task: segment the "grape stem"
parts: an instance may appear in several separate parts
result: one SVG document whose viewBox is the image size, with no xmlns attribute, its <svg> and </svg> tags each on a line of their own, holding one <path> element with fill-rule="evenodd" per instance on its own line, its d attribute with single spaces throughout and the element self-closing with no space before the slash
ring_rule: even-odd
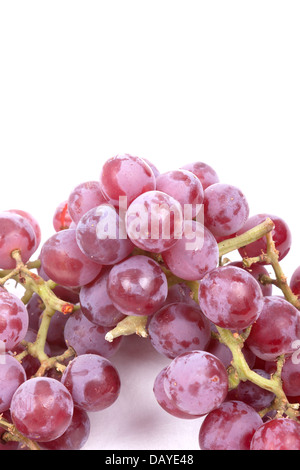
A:
<svg viewBox="0 0 300 470">
<path fill-rule="evenodd" d="M 14 441 L 20 442 L 22 445 L 27 447 L 31 450 L 40 450 L 40 448 L 36 442 L 26 437 L 18 431 L 16 427 L 11 423 L 4 419 L 0 413 L 0 426 L 6 430 L 1 436 L 0 434 L 0 439 L 5 442 Z"/>
<path fill-rule="evenodd" d="M 148 334 L 146 326 L 148 320 L 148 316 L 133 316 L 129 315 L 119 322 L 116 327 L 111 330 L 106 334 L 105 338 L 108 342 L 112 342 L 116 338 L 120 336 L 125 336 L 133 334 L 136 334 L 142 337 L 147 338 Z"/>
</svg>

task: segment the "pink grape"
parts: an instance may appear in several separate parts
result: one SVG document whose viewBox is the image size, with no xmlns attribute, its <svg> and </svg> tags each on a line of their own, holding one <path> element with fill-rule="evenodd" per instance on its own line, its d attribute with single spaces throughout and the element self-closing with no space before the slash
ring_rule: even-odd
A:
<svg viewBox="0 0 300 470">
<path fill-rule="evenodd" d="M 240 268 L 233 266 L 223 266 L 215 269 L 207 274 L 202 279 L 199 286 L 199 305 L 204 314 L 216 325 L 223 328 L 242 330 L 254 323 L 258 318 L 263 307 L 263 297 L 261 289 L 254 277 L 246 271 Z"/>
<path fill-rule="evenodd" d="M 156 189 L 165 193 L 171 196 L 175 199 L 180 202 L 183 211 L 185 215 L 185 218 L 190 217 L 191 219 L 195 217 L 200 210 L 204 199 L 204 193 L 202 185 L 199 179 L 191 172 L 187 170 L 180 169 L 171 171 L 160 174 L 156 179 Z M 190 214 L 187 214 L 187 205 L 190 209 Z"/>
<path fill-rule="evenodd" d="M 281 218 L 275 215 L 263 213 L 252 216 L 249 218 L 241 229 L 236 234 L 240 235 L 257 225 L 264 222 L 268 217 L 274 222 L 275 226 L 272 232 L 272 236 L 276 249 L 279 253 L 279 262 L 287 255 L 290 250 L 292 241 L 291 232 L 286 222 Z M 246 246 L 239 249 L 239 253 L 243 258 L 260 256 L 262 252 L 266 253 L 267 249 L 267 244 L 264 236 L 256 241 L 251 243 Z M 268 263 L 262 262 L 263 265 Z"/>
<path fill-rule="evenodd" d="M 78 408 L 74 406 L 74 410 L 71 423 L 63 434 L 59 437 L 51 441 L 41 443 L 41 447 L 46 450 L 79 450 L 83 448 L 86 443 L 90 434 L 90 428 L 91 428 L 89 416 L 85 411 Z"/>
<path fill-rule="evenodd" d="M 87 257 L 96 262 L 103 265 L 110 265 L 115 264 L 121 261 L 131 254 L 135 246 L 128 238 L 125 227 L 125 223 L 119 215 L 116 209 L 112 206 L 108 204 L 102 204 L 86 212 L 78 222 L 76 229 L 76 240 L 80 249 Z"/>
<path fill-rule="evenodd" d="M 18 343 L 24 339 L 29 325 L 29 319 L 26 307 L 22 301 L 14 294 L 3 289 L 4 290 L 0 290 L 0 339 L 4 344 L 7 351 L 13 349 Z"/>
<path fill-rule="evenodd" d="M 167 396 L 174 404 L 177 408 L 186 413 L 193 415 L 204 415 L 221 405 L 225 399 L 228 391 L 228 381 L 227 372 L 224 366 L 220 360 L 211 354 L 205 351 L 193 350 L 195 351 L 186 352 L 176 357 L 167 368 L 164 381 L 164 388 Z"/>
<path fill-rule="evenodd" d="M 11 257 L 11 253 L 15 250 L 20 250 L 22 259 L 25 264 L 29 260 L 31 256 L 35 251 L 37 247 L 37 242 L 34 229 L 28 219 L 18 214 L 9 211 L 0 213 L 0 267 L 3 269 L 13 269 L 16 265 L 15 260 Z"/>
<path fill-rule="evenodd" d="M 190 171 L 197 176 L 202 184 L 204 190 L 209 186 L 211 185 L 219 182 L 219 178 L 215 170 L 209 165 L 203 162 L 195 161 L 197 162 L 188 163 L 181 167 L 183 169 Z"/>
<path fill-rule="evenodd" d="M 201 450 L 250 450 L 251 440 L 254 434 L 263 423 L 262 419 L 254 409 L 248 405 L 240 401 L 233 400 L 222 403 L 219 408 L 212 411 L 207 415 L 202 423 L 199 434 L 199 445 Z"/>
<path fill-rule="evenodd" d="M 184 352 L 198 349 L 203 350 L 207 347 L 210 340 L 210 323 L 198 307 L 184 303 L 178 302 L 164 306 L 151 317 L 148 327 L 148 331 L 150 340 L 155 349 L 160 353 L 170 358 L 174 358 Z"/>
<path fill-rule="evenodd" d="M 260 282 L 260 278 L 264 275 L 269 276 L 269 274 L 266 268 L 262 265 L 258 263 L 255 263 L 250 266 L 252 267 L 245 267 L 242 261 L 235 261 L 237 262 L 232 262 L 227 265 L 231 266 L 235 266 L 240 268 L 243 269 L 251 274 L 258 282 L 264 296 L 268 296 L 272 295 L 272 284 L 264 284 Z"/>
<path fill-rule="evenodd" d="M 13 423 L 21 433 L 30 439 L 43 442 L 54 440 L 63 434 L 71 423 L 74 407 L 73 401 L 71 395 L 64 385 L 55 379 L 44 377 L 37 377 L 28 380 L 19 386 L 12 398 L 10 409 Z"/>
<path fill-rule="evenodd" d="M 128 205 L 137 197 L 144 192 L 154 190 L 156 187 L 156 180 L 153 172 L 148 164 L 141 158 L 127 154 L 117 155 L 107 160 L 103 165 L 100 176 L 100 182 L 101 190 L 108 201 L 114 205 L 119 206 L 119 197 L 126 197 Z"/>
<path fill-rule="evenodd" d="M 73 222 L 68 209 L 68 201 L 66 200 L 67 201 L 62 201 L 56 208 L 53 216 L 52 223 L 53 221 L 53 226 L 56 232 L 70 228 Z"/>
<path fill-rule="evenodd" d="M 14 393 L 21 384 L 26 381 L 26 376 L 25 371 L 23 367 L 17 359 L 12 356 L 8 354 L 1 354 L 0 357 L 0 414 L 9 409 L 12 397 Z"/>
<path fill-rule="evenodd" d="M 171 196 L 163 192 L 155 190 L 146 192 L 135 199 L 128 208 L 126 215 L 126 228 L 128 236 L 135 245 L 141 249 L 156 253 L 162 252 L 175 245 L 182 236 L 183 226 L 183 214 L 181 204 Z"/>
<path fill-rule="evenodd" d="M 296 268 L 291 277 L 290 282 L 290 287 L 292 291 L 295 295 L 300 296 L 300 266 Z"/>
<path fill-rule="evenodd" d="M 199 222 L 186 220 L 184 224 L 183 236 L 175 245 L 162 253 L 163 259 L 169 269 L 172 273 L 180 278 L 187 280 L 200 280 L 210 271 L 217 267 L 219 260 L 219 251 L 217 243 L 210 231 Z"/>
<path fill-rule="evenodd" d="M 286 418 L 276 418 L 278 419 L 273 419 L 263 424 L 257 429 L 252 438 L 250 450 L 290 450 L 288 451 L 296 450 L 300 450 L 300 423 L 292 419 Z"/>
<path fill-rule="evenodd" d="M 89 211 L 89 210 L 107 202 L 107 200 L 104 196 L 101 190 L 100 185 L 98 181 L 89 181 L 78 184 L 70 193 L 67 203 L 68 205 L 68 211 L 70 215 L 72 220 L 77 224 L 84 214 Z"/>
<path fill-rule="evenodd" d="M 284 299 L 276 296 L 264 297 L 263 308 L 257 321 L 253 324 L 249 335 L 246 341 L 247 345 L 254 354 L 261 359 L 267 361 L 272 361 L 282 354 L 292 354 L 294 351 L 294 342 L 300 338 L 300 313 L 291 303 Z"/>
<path fill-rule="evenodd" d="M 94 324 L 109 327 L 115 326 L 120 321 L 125 318 L 125 315 L 116 309 L 109 296 L 107 290 L 107 285 L 110 269 L 110 268 L 102 270 L 99 276 L 89 284 L 82 287 L 80 291 L 80 302 L 81 310 L 88 320 Z"/>
<path fill-rule="evenodd" d="M 97 277 L 103 266 L 93 261 L 83 254 L 76 242 L 76 229 L 69 229 L 60 231 L 53 235 L 46 241 L 42 247 L 40 258 L 42 267 L 49 278 L 63 286 L 76 287 L 87 284 Z"/>
<path fill-rule="evenodd" d="M 156 377 L 154 382 L 153 391 L 155 397 L 158 403 L 164 411 L 168 412 L 168 413 L 177 418 L 186 419 L 195 419 L 199 418 L 199 416 L 186 413 L 177 408 L 172 400 L 170 400 L 166 394 L 164 387 L 164 383 L 165 375 L 167 367 L 163 368 Z"/>
<path fill-rule="evenodd" d="M 244 195 L 239 188 L 229 184 L 217 183 L 209 186 L 204 192 L 204 216 L 205 225 L 215 236 L 224 237 L 235 233 L 243 227 L 249 215 L 249 205 Z"/>
<path fill-rule="evenodd" d="M 12 209 L 7 211 L 8 212 L 17 214 L 23 217 L 28 220 L 34 231 L 36 239 L 35 251 L 39 246 L 41 242 L 41 237 L 42 235 L 40 226 L 36 219 L 29 213 L 25 211 L 17 209 Z"/>
<path fill-rule="evenodd" d="M 122 343 L 123 337 L 121 336 L 117 338 L 112 342 L 108 342 L 105 338 L 105 336 L 111 328 L 98 325 L 90 322 L 83 314 L 81 310 L 77 310 L 69 316 L 64 328 L 64 336 L 66 344 L 74 349 L 77 355 L 87 354 L 89 353 L 94 354 L 98 354 L 104 357 L 108 358 L 114 355 L 118 350 Z"/>
<path fill-rule="evenodd" d="M 62 376 L 61 381 L 71 393 L 75 406 L 88 412 L 95 411 L 99 411 L 109 407 L 116 401 L 120 393 L 121 382 L 118 372 L 109 360 L 98 355 L 90 354 L 85 354 L 77 357 L 69 363 Z"/>
<path fill-rule="evenodd" d="M 129 258 L 112 267 L 108 277 L 107 290 L 113 304 L 118 310 L 126 315 L 151 315 L 163 305 L 166 299 L 168 291 L 167 277 L 157 262 L 143 255 L 137 255 Z"/>
</svg>

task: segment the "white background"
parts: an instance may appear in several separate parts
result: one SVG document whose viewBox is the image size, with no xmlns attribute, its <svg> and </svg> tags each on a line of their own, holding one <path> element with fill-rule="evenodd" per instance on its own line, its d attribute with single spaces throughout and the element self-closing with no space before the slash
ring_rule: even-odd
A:
<svg viewBox="0 0 300 470">
<path fill-rule="evenodd" d="M 52 219 L 55 208 L 79 182 L 98 179 L 102 163 L 114 154 L 125 152 L 148 158 L 163 172 L 193 161 L 204 161 L 214 167 L 221 180 L 241 187 L 248 200 L 252 214 L 266 212 L 283 217 L 292 229 L 293 247 L 283 266 L 289 278 L 300 262 L 299 182 L 300 66 L 300 6 L 299 1 L 154 0 L 65 1 L 0 0 L 0 210 L 16 208 L 28 211 L 40 222 L 44 241 L 53 233 Z M 169 361 L 153 351 L 146 340 L 128 338 L 127 344 L 112 360 L 119 369 L 123 386 L 119 400 L 109 409 L 91 416 L 92 434 L 85 449 L 198 449 L 199 421 L 183 421 L 166 415 L 154 401 L 152 387 L 155 376 Z"/>
</svg>

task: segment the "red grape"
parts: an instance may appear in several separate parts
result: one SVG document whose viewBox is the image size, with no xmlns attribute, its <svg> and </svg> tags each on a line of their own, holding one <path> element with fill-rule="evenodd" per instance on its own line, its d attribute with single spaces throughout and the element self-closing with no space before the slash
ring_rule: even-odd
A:
<svg viewBox="0 0 300 470">
<path fill-rule="evenodd" d="M 204 314 L 215 324 L 223 328 L 241 330 L 246 328 L 257 320 L 263 307 L 263 297 L 261 289 L 259 285 L 252 275 L 240 268 L 233 266 L 223 266 L 215 269 L 202 278 L 199 288 L 199 305 Z"/>
<path fill-rule="evenodd" d="M 19 431 L 28 438 L 39 441 L 44 442 L 56 439 L 63 434 L 71 423 L 74 407 L 71 395 L 64 385 L 55 379 L 44 377 L 37 377 L 28 380 L 19 386 L 12 398 L 10 409 L 13 422 Z"/>
<path fill-rule="evenodd" d="M 70 228 L 73 222 L 68 209 L 68 201 L 62 201 L 56 208 L 54 213 L 52 223 L 53 221 L 53 226 L 56 232 Z"/>
<path fill-rule="evenodd" d="M 12 350 L 18 343 L 24 339 L 28 328 L 29 320 L 27 309 L 21 300 L 14 294 L 3 289 L 4 290 L 0 290 L 0 340 L 5 344 L 6 350 Z"/>
<path fill-rule="evenodd" d="M 235 233 L 243 227 L 249 215 L 249 208 L 248 203 L 244 195 L 239 188 L 228 184 L 217 183 L 208 187 L 204 192 L 204 207 L 205 225 L 215 236 L 224 237 Z"/>
<path fill-rule="evenodd" d="M 14 393 L 21 384 L 26 381 L 26 376 L 25 371 L 22 365 L 12 356 L 8 354 L 1 354 L 0 357 L 0 413 L 1 413 L 9 409 L 12 397 Z"/>
<path fill-rule="evenodd" d="M 98 263 L 96 263 L 82 253 L 76 242 L 76 230 L 72 229 L 60 231 L 53 235 L 46 241 L 42 247 L 40 259 L 41 259 L 42 267 L 51 280 L 64 286 L 75 287 L 81 286 L 90 283 L 100 273 L 102 266 Z"/>
<path fill-rule="evenodd" d="M 68 206 L 68 211 L 72 220 L 77 224 L 83 215 L 91 209 L 96 207 L 108 201 L 104 196 L 101 190 L 99 182 L 95 181 L 88 181 L 79 184 L 74 188 L 70 194 L 67 202 Z"/>
<path fill-rule="evenodd" d="M 263 424 L 257 429 L 252 438 L 250 450 L 300 450 L 300 423 L 288 418 L 276 418 L 278 419 L 273 419 Z"/>
<path fill-rule="evenodd" d="M 136 255 L 113 266 L 109 274 L 107 286 L 107 291 L 114 305 L 118 310 L 126 315 L 151 315 L 163 305 L 167 297 L 168 287 L 166 276 L 157 262 L 143 255 Z"/>
<path fill-rule="evenodd" d="M 250 450 L 251 440 L 255 432 L 263 423 L 262 419 L 254 409 L 248 405 L 240 401 L 233 400 L 222 403 L 220 407 L 210 412 L 205 418 L 201 426 L 199 434 L 199 443 L 201 450 Z"/>
<path fill-rule="evenodd" d="M 219 182 L 219 178 L 215 170 L 209 165 L 203 162 L 199 162 L 197 161 L 185 165 L 180 168 L 188 170 L 190 171 L 197 176 L 202 184 L 204 190 L 209 186 L 211 185 Z"/>
<path fill-rule="evenodd" d="M 67 388 L 70 392 L 73 398 L 75 406 L 88 412 L 102 410 L 112 405 L 117 399 L 119 395 L 121 386 L 119 374 L 116 369 L 109 360 L 98 355 L 90 354 L 85 354 L 77 357 L 69 363 L 62 376 L 61 381 Z"/>
</svg>

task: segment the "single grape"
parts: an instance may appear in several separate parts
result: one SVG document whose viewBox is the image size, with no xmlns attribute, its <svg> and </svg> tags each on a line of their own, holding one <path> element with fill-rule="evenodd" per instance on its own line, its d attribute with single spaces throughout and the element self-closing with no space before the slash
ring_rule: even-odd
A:
<svg viewBox="0 0 300 470">
<path fill-rule="evenodd" d="M 46 241 L 42 247 L 40 258 L 43 269 L 51 280 L 63 286 L 77 287 L 90 283 L 100 273 L 102 266 L 98 263 L 96 263 L 82 253 L 76 242 L 76 229 L 69 229 L 60 231 L 53 235 Z"/>
<path fill-rule="evenodd" d="M 290 397 L 296 397 L 300 395 L 300 363 L 299 350 L 295 349 L 293 354 L 285 357 L 284 363 L 281 372 L 282 388 L 286 395 Z M 272 362 L 268 361 L 265 364 L 265 370 L 271 374 L 276 373 L 277 365 L 276 361 Z"/>
<path fill-rule="evenodd" d="M 107 291 L 114 305 L 118 310 L 126 315 L 150 315 L 157 311 L 164 303 L 166 299 L 168 291 L 168 285 L 166 276 L 157 262 L 143 255 L 135 255 L 118 264 L 113 266 L 109 274 L 107 286 Z"/>
<path fill-rule="evenodd" d="M 235 266 L 245 270 L 251 274 L 258 282 L 264 296 L 271 296 L 272 294 L 272 285 L 271 283 L 267 284 L 264 284 L 260 282 L 260 278 L 264 275 L 269 276 L 269 274 L 266 268 L 262 265 L 258 263 L 254 263 L 249 267 L 245 267 L 242 261 L 236 261 L 228 264 L 227 266 Z"/>
<path fill-rule="evenodd" d="M 176 357 L 167 368 L 165 373 L 164 386 L 165 391 L 169 399 L 173 402 L 175 407 L 186 413 L 199 416 L 207 413 L 220 406 L 225 399 L 228 391 L 228 381 L 227 372 L 224 366 L 220 360 L 208 352 L 196 350 L 190 352 L 186 352 Z"/>
<path fill-rule="evenodd" d="M 288 451 L 296 450 L 300 450 L 300 423 L 292 419 L 286 418 L 278 418 L 267 421 L 257 429 L 252 438 L 250 450 L 290 450 Z"/>
<path fill-rule="evenodd" d="M 105 341 L 105 336 L 111 328 L 98 325 L 90 322 L 83 314 L 80 310 L 76 310 L 68 319 L 64 328 L 64 336 L 66 344 L 74 349 L 77 355 L 87 354 L 89 353 L 94 354 L 98 354 L 104 357 L 108 358 L 114 355 L 118 350 L 121 345 L 123 337 L 121 336 L 117 338 L 112 342 Z"/>
<path fill-rule="evenodd" d="M 211 185 L 219 182 L 219 178 L 215 170 L 209 165 L 203 162 L 201 162 L 195 161 L 197 162 L 188 163 L 181 167 L 183 169 L 190 171 L 198 177 L 202 185 L 204 190 L 209 186 Z"/>
<path fill-rule="evenodd" d="M 98 181 L 88 181 L 79 184 L 72 190 L 69 196 L 68 201 L 68 210 L 72 220 L 77 224 L 84 214 L 88 212 L 89 210 L 107 202 L 107 200 L 103 194 L 100 185 Z"/>
<path fill-rule="evenodd" d="M 276 395 L 272 392 L 262 388 L 249 380 L 246 381 L 240 381 L 237 387 L 229 391 L 226 399 L 233 400 L 237 400 L 241 402 L 245 403 L 250 406 L 258 412 L 270 406 Z M 251 369 L 259 375 L 269 380 L 271 375 L 264 370 L 256 369 Z"/>
<path fill-rule="evenodd" d="M 154 162 L 149 161 L 148 159 L 143 157 L 142 160 L 148 164 L 153 172 L 153 173 L 156 179 L 160 174 L 160 171 L 158 169 L 153 163 Z"/>
<path fill-rule="evenodd" d="M 62 201 L 56 208 L 54 213 L 52 223 L 53 221 L 53 226 L 56 232 L 70 228 L 73 222 L 68 209 L 68 201 L 66 200 L 67 201 Z"/>
<path fill-rule="evenodd" d="M 223 266 L 215 269 L 207 274 L 202 279 L 199 286 L 199 305 L 204 314 L 215 324 L 222 328 L 242 330 L 254 323 L 258 318 L 263 307 L 263 297 L 261 289 L 254 277 L 246 271 L 240 268 L 233 266 Z"/>
<path fill-rule="evenodd" d="M 89 321 L 97 325 L 108 327 L 113 327 L 120 321 L 125 318 L 125 315 L 116 309 L 109 296 L 107 290 L 107 285 L 110 269 L 110 267 L 102 270 L 99 276 L 89 284 L 82 287 L 80 291 L 80 304 L 82 313 L 84 314 Z"/>
<path fill-rule="evenodd" d="M 19 431 L 28 438 L 34 440 L 44 442 L 56 439 L 63 434 L 71 423 L 74 407 L 73 401 L 71 395 L 64 385 L 55 379 L 44 377 L 36 377 L 28 380 L 19 386 L 12 398 L 10 409 L 12 420 Z"/>
<path fill-rule="evenodd" d="M 115 264 L 121 261 L 131 254 L 135 246 L 127 236 L 125 225 L 125 221 L 119 215 L 117 211 L 112 205 L 107 204 L 103 204 L 91 209 L 81 217 L 77 224 L 76 231 L 76 241 L 81 251 L 90 259 L 102 265 L 110 265 Z"/>
<path fill-rule="evenodd" d="M 24 339 L 28 328 L 29 321 L 27 309 L 22 301 L 14 294 L 3 289 L 4 290 L 0 290 L 0 339 L 4 344 L 7 351 L 13 349 L 18 343 Z"/>
<path fill-rule="evenodd" d="M 15 268 L 16 264 L 15 260 L 11 257 L 11 253 L 15 250 L 20 250 L 22 259 L 25 264 L 29 260 L 31 256 L 35 251 L 37 247 L 37 242 L 34 230 L 28 219 L 16 213 L 10 212 L 0 212 L 0 267 L 3 269 L 11 269 Z"/>
<path fill-rule="evenodd" d="M 227 236 L 235 233 L 243 227 L 249 215 L 249 205 L 244 195 L 239 188 L 232 185 L 220 183 L 216 183 L 208 187 L 204 192 L 204 222 L 206 227 L 216 236 Z"/>
<path fill-rule="evenodd" d="M 163 192 L 155 190 L 146 192 L 134 199 L 128 208 L 126 215 L 126 228 L 128 236 L 135 245 L 140 248 L 152 252 L 159 253 L 175 245 L 182 236 L 183 226 L 183 213 L 181 205 L 178 201 L 171 196 Z"/>
<path fill-rule="evenodd" d="M 212 411 L 207 415 L 202 423 L 199 434 L 199 445 L 201 450 L 250 450 L 251 440 L 255 432 L 263 423 L 262 419 L 254 409 L 248 405 L 240 401 L 233 400 L 222 403 L 219 408 Z"/>
<path fill-rule="evenodd" d="M 161 406 L 163 410 L 174 416 L 178 418 L 185 419 L 195 419 L 199 418 L 199 416 L 186 413 L 177 408 L 172 400 L 170 400 L 166 394 L 164 387 L 164 383 L 165 375 L 167 367 L 164 367 L 159 373 L 156 377 L 154 382 L 153 391 L 155 397 L 159 405 Z"/>
<path fill-rule="evenodd" d="M 109 202 L 118 207 L 120 202 L 119 197 L 126 197 L 128 206 L 137 197 L 144 192 L 154 190 L 156 187 L 156 180 L 153 172 L 148 164 L 141 158 L 127 154 L 117 155 L 107 160 L 103 165 L 100 176 L 100 182 L 101 190 Z"/>
<path fill-rule="evenodd" d="M 264 297 L 263 308 L 257 321 L 253 324 L 249 335 L 245 343 L 255 355 L 265 361 L 272 361 L 282 354 L 292 354 L 294 351 L 294 341 L 300 338 L 300 315 L 298 310 L 290 303 L 285 299 L 275 296 Z"/>
<path fill-rule="evenodd" d="M 36 243 L 34 251 L 36 251 L 39 246 L 41 242 L 41 229 L 39 224 L 35 218 L 29 213 L 25 211 L 17 209 L 13 209 L 6 211 L 8 212 L 20 215 L 21 216 L 28 220 L 34 231 L 36 239 Z"/>
<path fill-rule="evenodd" d="M 292 291 L 295 295 L 300 296 L 300 266 L 296 268 L 291 277 L 290 282 L 290 287 Z"/>
<path fill-rule="evenodd" d="M 199 222 L 186 220 L 184 223 L 184 228 L 182 237 L 174 246 L 162 253 L 163 260 L 174 275 L 186 280 L 201 280 L 205 274 L 217 267 L 219 260 L 219 251 L 217 243 L 210 231 Z"/>
<path fill-rule="evenodd" d="M 12 397 L 14 393 L 21 384 L 26 381 L 26 376 L 25 371 L 23 367 L 17 359 L 12 356 L 8 354 L 1 354 L 0 357 L 0 413 L 1 413 L 9 409 Z"/>
<path fill-rule="evenodd" d="M 201 209 L 202 204 L 204 200 L 204 191 L 200 180 L 191 172 L 187 170 L 179 169 L 177 170 L 170 171 L 160 174 L 156 179 L 156 189 L 167 194 L 180 202 L 184 215 L 185 219 L 190 218 L 190 219 L 194 218 Z M 190 213 L 187 212 L 189 208 Z"/>
<path fill-rule="evenodd" d="M 41 447 L 46 450 L 79 450 L 83 448 L 86 443 L 90 434 L 90 420 L 88 415 L 85 411 L 78 408 L 74 406 L 74 410 L 71 423 L 65 432 L 61 436 L 54 440 L 46 442 L 41 442 Z"/>
<path fill-rule="evenodd" d="M 62 376 L 61 381 L 67 388 L 70 392 L 73 398 L 75 406 L 88 412 L 99 411 L 111 406 L 118 398 L 120 391 L 121 384 L 118 372 L 109 360 L 98 355 L 92 354 L 85 354 L 79 356 L 72 360 L 64 371 Z"/>
<path fill-rule="evenodd" d="M 161 354 L 173 359 L 180 354 L 187 351 L 191 351 L 196 349 L 205 350 L 210 340 L 210 323 L 198 307 L 189 304 L 177 302 L 172 304 L 166 305 L 154 314 L 150 319 L 148 330 L 150 340 L 154 348 Z"/>
<path fill-rule="evenodd" d="M 275 215 L 268 214 L 262 213 L 264 214 L 258 214 L 251 217 L 247 220 L 245 224 L 236 234 L 240 235 L 256 226 L 257 225 L 263 223 L 268 217 L 273 221 L 275 226 L 272 232 L 272 236 L 276 249 L 279 253 L 279 261 L 281 261 L 288 253 L 290 249 L 292 240 L 291 232 L 286 222 L 281 218 Z M 238 250 L 240 254 L 243 258 L 260 256 L 262 252 L 267 253 L 267 245 L 265 237 L 262 238 L 243 247 Z M 262 262 L 263 265 L 268 263 Z"/>
</svg>

